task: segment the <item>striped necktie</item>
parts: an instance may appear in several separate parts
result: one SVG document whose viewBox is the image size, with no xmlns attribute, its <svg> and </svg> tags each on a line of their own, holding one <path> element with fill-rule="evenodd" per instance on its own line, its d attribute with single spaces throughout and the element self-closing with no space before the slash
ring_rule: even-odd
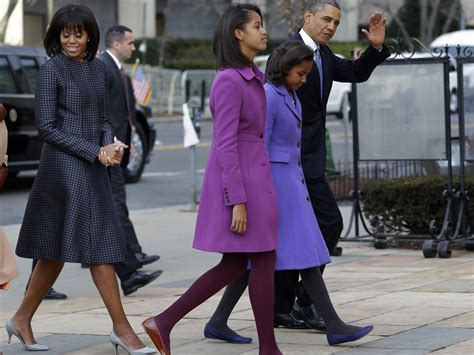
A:
<svg viewBox="0 0 474 355">
<path fill-rule="evenodd" d="M 322 62 L 321 58 L 320 47 L 319 47 L 315 50 L 314 59 L 318 70 L 320 82 L 320 88 L 321 100 L 322 102 L 323 96 L 323 73 Z"/>
</svg>

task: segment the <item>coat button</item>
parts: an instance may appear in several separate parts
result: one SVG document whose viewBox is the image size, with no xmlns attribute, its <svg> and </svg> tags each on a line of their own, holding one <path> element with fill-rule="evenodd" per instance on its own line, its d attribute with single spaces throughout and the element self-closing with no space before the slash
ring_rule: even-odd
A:
<svg viewBox="0 0 474 355">
<path fill-rule="evenodd" d="M 310 201 L 310 199 L 308 195 L 306 199 L 308 201 Z"/>
<path fill-rule="evenodd" d="M 261 135 L 258 137 L 263 138 L 263 134 L 259 134 Z"/>
<path fill-rule="evenodd" d="M 301 122 L 298 122 L 297 126 L 300 130 L 302 126 Z"/>
<path fill-rule="evenodd" d="M 297 145 L 297 147 L 300 147 L 300 142 L 298 142 Z"/>
<path fill-rule="evenodd" d="M 303 179 L 301 180 L 302 184 L 305 184 L 305 180 Z"/>
<path fill-rule="evenodd" d="M 302 167 L 301 166 L 301 161 L 298 161 L 298 166 Z"/>
</svg>

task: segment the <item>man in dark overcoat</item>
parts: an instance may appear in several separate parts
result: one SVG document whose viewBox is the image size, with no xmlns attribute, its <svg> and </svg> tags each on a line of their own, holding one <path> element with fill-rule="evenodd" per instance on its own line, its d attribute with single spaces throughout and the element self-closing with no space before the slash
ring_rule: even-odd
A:
<svg viewBox="0 0 474 355">
<path fill-rule="evenodd" d="M 108 75 L 108 86 L 111 111 L 111 121 L 116 139 L 130 146 L 124 153 L 124 158 L 121 165 L 107 167 L 117 210 L 127 243 L 127 257 L 125 261 L 115 264 L 115 270 L 121 281 L 122 289 L 125 295 L 130 294 L 153 281 L 161 274 L 161 270 L 148 273 L 138 270 L 144 265 L 152 263 L 159 259 L 159 255 L 149 255 L 143 252 L 138 240 L 132 223 L 129 217 L 129 213 L 126 201 L 126 194 L 123 170 L 127 166 L 129 154 L 134 154 L 131 135 L 134 130 L 134 123 L 135 117 L 133 94 L 130 81 L 123 68 L 123 62 L 130 58 L 135 48 L 132 30 L 125 26 L 117 25 L 112 27 L 106 32 L 105 41 L 107 50 L 99 57 L 106 64 Z"/>
</svg>

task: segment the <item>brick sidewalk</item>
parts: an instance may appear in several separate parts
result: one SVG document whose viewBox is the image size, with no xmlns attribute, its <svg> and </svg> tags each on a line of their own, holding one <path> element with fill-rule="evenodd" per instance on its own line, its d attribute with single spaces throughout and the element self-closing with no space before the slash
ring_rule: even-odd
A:
<svg viewBox="0 0 474 355">
<path fill-rule="evenodd" d="M 328 347 L 324 334 L 313 331 L 276 330 L 277 340 L 284 354 L 425 354 L 431 352 L 438 354 L 472 354 L 474 347 L 474 260 L 472 252 L 454 251 L 451 259 L 424 259 L 421 251 L 398 249 L 375 250 L 370 244 L 343 242 L 344 254 L 340 257 L 334 257 L 324 276 L 337 310 L 345 321 L 361 325 L 374 324 L 375 328 L 370 335 L 356 342 L 341 346 Z M 190 247 L 195 217 L 194 213 L 181 212 L 179 207 L 131 213 L 142 243 L 150 252 L 159 251 L 163 258 L 156 264 L 164 270 L 163 276 L 154 283 L 123 299 L 126 312 L 133 327 L 148 346 L 152 345 L 140 326 L 141 320 L 162 310 L 181 294 L 197 276 L 218 260 L 218 256 L 194 251 Z M 64 301 L 47 301 L 41 305 L 32 324 L 38 341 L 49 345 L 51 350 L 46 354 L 113 354 L 113 349 L 108 339 L 111 328 L 111 321 L 86 271 L 82 270 L 76 265 L 68 265 L 56 287 L 69 294 L 70 298 Z M 246 292 L 231 317 L 230 325 L 243 335 L 254 337 L 254 343 L 246 345 L 234 345 L 203 339 L 203 326 L 220 299 L 220 294 L 214 297 L 191 313 L 177 325 L 172 334 L 173 354 L 187 354 L 258 354 L 257 335 L 248 296 Z M 12 345 L 6 345 L 5 321 L 10 317 L 19 301 L 29 270 L 29 261 L 20 261 L 21 277 L 11 290 L 1 294 L 2 308 L 0 314 L 0 349 L 5 355 L 26 353 L 16 339 L 12 339 Z M 19 226 L 7 226 L 6 232 L 13 245 Z"/>
</svg>

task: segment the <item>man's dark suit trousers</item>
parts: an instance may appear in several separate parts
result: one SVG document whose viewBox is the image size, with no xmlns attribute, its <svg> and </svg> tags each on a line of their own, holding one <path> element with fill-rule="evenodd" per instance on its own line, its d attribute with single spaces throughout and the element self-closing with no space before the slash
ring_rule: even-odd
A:
<svg viewBox="0 0 474 355">
<path fill-rule="evenodd" d="M 135 253 L 142 251 L 141 250 L 133 225 L 129 217 L 129 212 L 126 203 L 126 198 L 125 183 L 123 175 L 123 171 L 120 165 L 116 166 L 112 166 L 107 168 L 112 189 L 113 196 L 117 212 L 123 231 L 126 240 L 127 250 L 125 261 L 114 264 L 117 275 L 122 282 L 128 279 L 134 271 L 142 267 L 142 265 L 135 255 Z"/>
</svg>

